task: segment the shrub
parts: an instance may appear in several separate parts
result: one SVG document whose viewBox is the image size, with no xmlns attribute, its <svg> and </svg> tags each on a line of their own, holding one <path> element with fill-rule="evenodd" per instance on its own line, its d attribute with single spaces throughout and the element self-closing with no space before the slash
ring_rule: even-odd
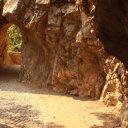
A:
<svg viewBox="0 0 128 128">
<path fill-rule="evenodd" d="M 10 52 L 11 51 L 20 52 L 21 50 L 22 39 L 22 35 L 20 30 L 18 26 L 14 25 L 11 25 L 8 30 L 9 38 L 9 46 L 8 51 Z"/>
</svg>

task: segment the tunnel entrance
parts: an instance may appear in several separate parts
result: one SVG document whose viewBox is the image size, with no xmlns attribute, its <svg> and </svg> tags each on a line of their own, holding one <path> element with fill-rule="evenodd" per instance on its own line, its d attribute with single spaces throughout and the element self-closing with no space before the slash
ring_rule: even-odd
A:
<svg viewBox="0 0 128 128">
<path fill-rule="evenodd" d="M 13 24 L 8 28 L 7 32 L 9 39 L 9 43 L 8 47 L 7 52 L 10 58 L 12 65 L 21 65 L 22 58 L 21 51 L 21 46 L 23 41 L 22 40 L 22 35 L 19 27 Z"/>
<path fill-rule="evenodd" d="M 20 31 L 20 28 L 17 26 L 13 24 L 8 28 L 7 32 L 9 36 L 9 45 L 8 52 L 13 52 L 11 51 L 15 52 L 19 52 L 20 54 L 21 50 L 22 40 L 22 35 Z"/>
<path fill-rule="evenodd" d="M 4 38 L 5 38 L 1 44 L 2 45 L 0 45 L 3 52 L 0 54 L 1 60 L 2 64 L 1 62 L 0 75 L 0 79 L 4 79 L 4 78 L 6 79 L 9 75 L 9 78 L 17 78 L 19 77 L 20 70 L 22 59 L 21 50 L 21 46 L 23 41 L 22 40 L 22 35 L 19 27 L 13 24 L 8 26 L 7 27 L 7 28 L 4 35 L 5 35 Z M 15 74 L 15 77 L 14 76 Z"/>
</svg>

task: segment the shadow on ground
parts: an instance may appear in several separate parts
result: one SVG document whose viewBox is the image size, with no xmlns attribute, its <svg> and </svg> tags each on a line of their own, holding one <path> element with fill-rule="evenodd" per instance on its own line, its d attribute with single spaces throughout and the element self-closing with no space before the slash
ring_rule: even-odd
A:
<svg viewBox="0 0 128 128">
<path fill-rule="evenodd" d="M 89 128 L 119 128 L 120 124 L 119 116 L 118 118 L 116 115 L 112 114 L 98 113 L 91 113 L 94 115 L 100 120 L 102 120 L 103 123 L 101 127 L 101 125 L 99 126 L 94 124 L 92 127 Z"/>
<path fill-rule="evenodd" d="M 2 107 L 0 109 L 0 128 L 64 128 L 64 126 L 55 124 L 56 123 L 50 122 L 45 122 L 44 124 L 43 119 L 42 117 L 44 116 L 38 111 L 36 110 L 30 105 L 22 105 L 18 103 L 15 103 L 15 100 L 11 99 L 2 98 L 1 100 L 0 98 L 0 104 Z M 40 120 L 40 114 L 41 114 L 41 116 L 42 120 Z M 3 102 L 4 100 L 4 104 Z"/>
<path fill-rule="evenodd" d="M 20 67 L 20 65 L 15 65 L 13 66 L 1 69 L 0 70 L 0 85 L 2 82 L 2 88 L 0 88 L 0 91 L 9 91 L 16 92 L 14 91 L 21 93 L 28 93 L 29 91 L 29 94 L 31 89 L 31 93 L 36 94 L 54 95 L 55 97 L 55 95 L 60 96 L 64 96 L 71 97 L 76 100 L 86 101 L 90 101 L 94 99 L 88 98 L 84 98 L 76 96 L 66 94 L 58 92 L 53 91 L 52 89 L 46 88 L 40 88 L 28 87 L 28 84 L 26 87 L 25 84 L 21 83 L 20 83 L 18 79 L 19 79 Z M 18 90 L 18 86 L 14 87 L 11 87 L 15 85 L 13 83 L 15 82 L 17 84 L 21 85 L 26 88 L 21 89 L 19 88 Z M 6 85 L 6 86 L 4 85 L 5 83 Z M 30 89 L 25 89 L 28 88 Z"/>
<path fill-rule="evenodd" d="M 20 70 L 20 65 L 16 65 L 9 67 L 0 69 L 0 78 L 3 78 L 8 77 L 12 79 L 13 78 L 16 78 L 14 79 L 18 78 Z M 15 76 L 16 77 L 14 77 L 14 76 Z"/>
</svg>

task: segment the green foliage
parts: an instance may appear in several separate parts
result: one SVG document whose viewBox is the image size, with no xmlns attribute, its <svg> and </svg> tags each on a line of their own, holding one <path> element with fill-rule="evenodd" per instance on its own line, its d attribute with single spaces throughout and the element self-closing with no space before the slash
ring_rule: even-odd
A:
<svg viewBox="0 0 128 128">
<path fill-rule="evenodd" d="M 11 27 L 9 27 L 8 31 L 9 37 L 9 41 L 10 45 L 9 46 L 8 51 L 13 51 L 18 52 L 22 51 L 19 49 L 21 49 L 22 39 L 22 35 L 20 31 L 19 27 L 18 27 L 15 25 L 11 25 Z"/>
</svg>

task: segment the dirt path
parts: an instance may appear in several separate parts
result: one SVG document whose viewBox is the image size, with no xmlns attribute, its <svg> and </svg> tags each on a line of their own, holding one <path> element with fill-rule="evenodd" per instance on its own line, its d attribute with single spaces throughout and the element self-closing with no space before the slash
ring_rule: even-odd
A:
<svg viewBox="0 0 128 128">
<path fill-rule="evenodd" d="M 14 68 L 4 70 L 0 70 L 0 128 L 114 128 L 115 123 L 114 121 L 116 117 L 113 113 L 113 112 L 115 108 L 111 107 L 106 107 L 98 101 L 92 101 L 75 97 L 66 96 L 55 93 L 45 90 L 37 90 L 27 87 L 23 86 L 22 84 L 18 82 L 18 78 L 19 68 Z"/>
</svg>

